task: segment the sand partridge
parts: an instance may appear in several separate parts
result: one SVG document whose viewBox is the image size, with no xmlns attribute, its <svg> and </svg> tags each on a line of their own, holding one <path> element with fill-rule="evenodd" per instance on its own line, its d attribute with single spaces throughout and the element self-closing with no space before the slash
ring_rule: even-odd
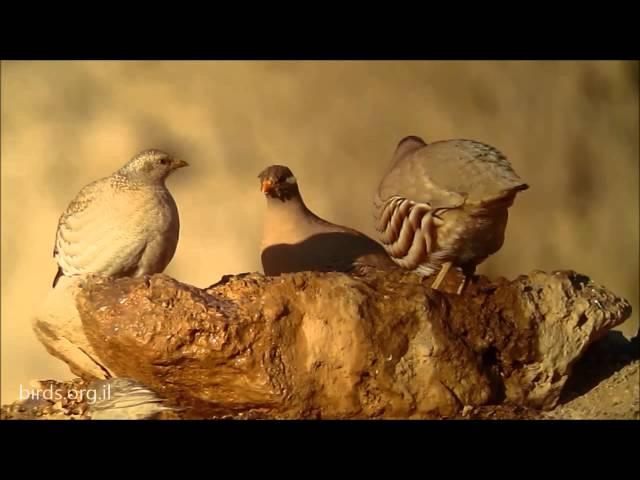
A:
<svg viewBox="0 0 640 480">
<path fill-rule="evenodd" d="M 439 272 L 431 287 L 438 288 L 451 266 L 461 269 L 464 278 L 457 293 L 462 290 L 478 264 L 499 250 L 503 244 L 509 209 L 519 191 L 527 189 L 528 185 L 515 173 L 506 157 L 494 147 L 472 140 L 448 140 L 426 144 L 420 137 L 408 136 L 398 144 L 388 171 L 380 183 L 374 198 L 376 229 L 386 250 L 398 265 L 426 276 Z"/>
<path fill-rule="evenodd" d="M 96 181 L 84 187 L 69 205 L 59 220 L 53 254 L 59 267 L 53 282 L 54 288 L 60 276 L 94 274 L 108 276 L 138 276 L 162 272 L 173 258 L 177 245 L 180 227 L 177 206 L 165 183 L 166 178 L 175 170 L 188 165 L 185 161 L 175 159 L 166 153 L 154 149 L 141 152 L 110 176 Z"/>
<path fill-rule="evenodd" d="M 282 273 L 306 271 L 349 271 L 366 265 L 381 268 L 397 268 L 379 243 L 358 231 L 323 220 L 308 209 L 301 196 L 297 181 L 290 169 L 285 166 L 274 165 L 267 168 L 259 174 L 261 189 L 267 200 L 261 248 L 261 257 L 264 273 L 268 275 L 278 275 Z"/>
<path fill-rule="evenodd" d="M 181 409 L 168 406 L 165 399 L 161 398 L 158 394 L 141 383 L 127 378 L 113 378 L 104 380 L 93 380 L 87 390 L 87 396 L 92 398 L 88 403 L 87 415 L 94 420 L 139 420 L 152 419 L 160 413 L 167 411 L 180 411 Z"/>
</svg>

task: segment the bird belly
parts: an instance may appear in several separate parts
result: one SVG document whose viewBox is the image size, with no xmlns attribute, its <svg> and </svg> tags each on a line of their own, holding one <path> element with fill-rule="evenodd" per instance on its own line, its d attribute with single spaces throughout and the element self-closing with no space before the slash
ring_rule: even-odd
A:
<svg viewBox="0 0 640 480">
<path fill-rule="evenodd" d="M 179 238 L 179 228 L 180 230 L 179 218 L 175 202 L 171 201 L 161 201 L 149 215 L 155 220 L 152 222 L 148 223 L 149 227 L 143 232 L 145 239 L 145 247 L 133 276 L 150 275 L 163 272 L 173 258 L 176 251 Z"/>
<path fill-rule="evenodd" d="M 166 198 L 156 195 L 146 195 L 139 198 L 122 200 L 117 198 L 103 209 L 104 217 L 111 220 L 102 227 L 103 235 L 95 240 L 94 244 L 80 244 L 79 258 L 85 259 L 81 273 L 94 273 L 106 276 L 120 277 L 125 276 L 136 276 L 161 272 L 166 266 L 175 252 L 179 226 L 176 206 L 174 202 L 167 202 Z"/>
<path fill-rule="evenodd" d="M 506 207 L 483 212 L 479 214 L 474 214 L 461 209 L 454 215 L 450 216 L 446 215 L 453 212 L 446 212 L 443 216 L 444 223 L 437 233 L 438 245 L 441 250 L 444 261 L 452 261 L 455 266 L 476 266 L 498 251 L 503 245 L 508 214 Z"/>
</svg>

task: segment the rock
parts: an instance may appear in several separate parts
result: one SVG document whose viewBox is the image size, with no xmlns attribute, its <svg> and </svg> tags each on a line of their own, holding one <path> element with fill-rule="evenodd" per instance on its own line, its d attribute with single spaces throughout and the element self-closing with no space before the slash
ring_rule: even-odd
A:
<svg viewBox="0 0 640 480">
<path fill-rule="evenodd" d="M 55 288 L 50 291 L 38 313 L 32 320 L 32 327 L 37 337 L 51 355 L 65 362 L 74 374 L 86 378 L 108 378 L 112 375 L 105 366 L 101 364 L 86 337 L 83 330 L 81 321 L 76 308 L 75 299 L 84 280 L 79 277 L 66 277 L 62 276 Z"/>
<path fill-rule="evenodd" d="M 505 382 L 507 397 L 510 401 L 547 409 L 554 407 L 571 371 L 571 367 L 591 343 L 603 337 L 612 328 L 624 322 L 631 314 L 631 307 L 629 303 L 590 281 L 587 277 L 571 272 L 555 272 L 551 275 L 538 271 L 525 278 L 521 277 L 521 282 L 515 292 L 529 299 L 519 302 L 524 308 L 521 315 L 532 320 L 537 329 L 537 360 L 519 368 L 514 376 Z"/>
<path fill-rule="evenodd" d="M 482 276 L 474 280 L 461 297 L 429 289 L 429 280 L 405 272 L 371 271 L 361 275 L 307 272 L 271 277 L 254 274 L 229 276 L 206 290 L 195 288 L 163 275 L 134 279 L 92 279 L 83 284 L 76 297 L 79 316 L 93 363 L 115 376 L 137 380 L 174 404 L 187 408 L 184 418 L 218 418 L 226 416 L 250 418 L 420 418 L 457 416 L 464 407 L 503 403 L 529 408 L 553 409 L 575 362 L 590 344 L 630 316 L 630 304 L 575 272 L 537 272 L 509 281 L 502 279 L 492 282 Z M 96 370 L 90 363 L 85 376 Z"/>
<path fill-rule="evenodd" d="M 504 404 L 479 406 L 475 407 L 467 406 L 453 418 L 464 420 L 472 419 L 493 420 L 516 419 L 629 419 L 640 420 L 640 355 L 635 354 L 633 359 L 620 370 L 611 373 L 616 358 L 620 353 L 619 342 L 612 342 L 605 339 L 598 342 L 589 348 L 584 357 L 578 361 L 557 407 L 549 411 L 543 411 L 521 406 Z M 88 394 L 75 408 L 82 413 L 57 411 L 52 409 L 53 404 L 47 401 L 22 400 L 3 407 L 0 411 L 0 419 L 90 419 L 86 412 L 93 402 Z M 174 409 L 166 411 L 154 412 L 150 415 L 143 414 L 142 418 L 165 419 L 177 419 L 184 418 L 186 412 Z M 71 382 L 57 384 L 57 390 L 95 388 L 95 384 L 79 379 L 75 379 Z M 215 417 L 222 419 L 242 419 L 261 418 L 254 412 L 241 412 L 234 414 L 222 414 Z M 112 379 L 107 382 L 116 390 L 116 382 L 122 379 Z M 614 405 L 614 398 L 620 398 L 620 402 Z M 128 413 L 141 413 L 135 408 Z M 609 332 L 609 337 L 618 332 Z M 128 414 L 125 418 L 135 418 Z"/>
<path fill-rule="evenodd" d="M 591 345 L 575 365 L 562 393 L 559 407 L 548 413 L 548 418 L 580 419 L 640 419 L 640 350 L 619 331 L 610 331 L 606 336 Z"/>
</svg>

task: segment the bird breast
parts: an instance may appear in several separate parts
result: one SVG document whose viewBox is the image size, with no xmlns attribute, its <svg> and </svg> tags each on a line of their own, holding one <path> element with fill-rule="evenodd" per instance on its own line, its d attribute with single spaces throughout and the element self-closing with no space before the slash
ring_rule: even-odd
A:
<svg viewBox="0 0 640 480">
<path fill-rule="evenodd" d="M 140 189 L 138 195 L 114 196 L 106 208 L 110 217 L 122 219 L 122 223 L 126 224 L 125 232 L 133 236 L 151 237 L 169 232 L 179 227 L 178 213 L 176 204 L 172 196 L 166 189 L 152 188 Z"/>
<path fill-rule="evenodd" d="M 322 233 L 323 229 L 322 224 L 318 222 L 316 217 L 300 202 L 288 201 L 290 202 L 269 201 L 267 205 L 263 222 L 263 230 L 261 244 L 262 251 L 270 246 L 281 244 L 297 244 L 304 241 L 314 234 Z"/>
<path fill-rule="evenodd" d="M 65 274 L 85 274 L 90 273 L 115 276 L 148 274 L 161 272 L 172 257 L 177 245 L 179 226 L 178 212 L 175 202 L 167 190 L 146 187 L 133 190 L 104 189 L 102 195 L 94 197 L 92 202 L 87 202 L 83 208 L 63 217 L 59 227 L 56 242 L 56 259 Z"/>
</svg>

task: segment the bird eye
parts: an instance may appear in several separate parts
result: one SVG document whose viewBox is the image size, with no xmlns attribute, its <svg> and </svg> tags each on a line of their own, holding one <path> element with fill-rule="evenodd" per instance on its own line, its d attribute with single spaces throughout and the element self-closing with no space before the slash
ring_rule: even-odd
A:
<svg viewBox="0 0 640 480">
<path fill-rule="evenodd" d="M 163 159 L 160 159 L 160 163 L 163 165 L 167 165 L 169 162 L 169 160 L 165 158 L 161 158 Z"/>
</svg>

